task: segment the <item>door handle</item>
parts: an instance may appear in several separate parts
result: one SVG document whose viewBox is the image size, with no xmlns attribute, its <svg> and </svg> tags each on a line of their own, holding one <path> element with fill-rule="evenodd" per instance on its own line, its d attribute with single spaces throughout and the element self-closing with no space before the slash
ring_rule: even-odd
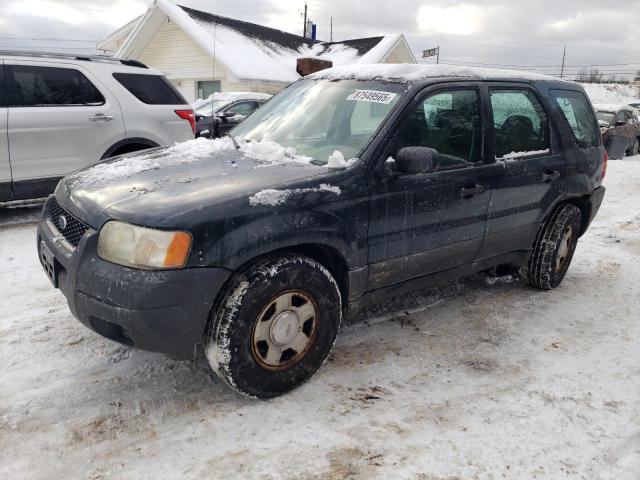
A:
<svg viewBox="0 0 640 480">
<path fill-rule="evenodd" d="M 559 178 L 561 175 L 559 171 L 551 170 L 546 170 L 542 175 L 542 182 L 547 183 L 549 183 Z"/>
<path fill-rule="evenodd" d="M 114 119 L 114 117 L 112 116 L 106 115 L 99 113 L 95 115 L 88 118 L 92 121 L 110 121 Z"/>
<path fill-rule="evenodd" d="M 473 185 L 469 185 L 464 187 L 460 189 L 460 196 L 467 199 L 472 198 L 474 195 L 479 194 L 485 191 L 486 187 L 482 185 L 477 184 Z"/>
</svg>

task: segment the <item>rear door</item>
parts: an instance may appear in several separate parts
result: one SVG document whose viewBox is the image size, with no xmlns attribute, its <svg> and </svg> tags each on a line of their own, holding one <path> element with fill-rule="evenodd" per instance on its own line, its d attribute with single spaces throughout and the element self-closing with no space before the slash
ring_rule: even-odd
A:
<svg viewBox="0 0 640 480">
<path fill-rule="evenodd" d="M 22 192 L 22 187 L 32 188 L 39 183 L 45 195 L 59 177 L 100 160 L 105 151 L 124 136 L 124 126 L 119 105 L 106 89 L 97 87 L 97 80 L 78 66 L 62 63 L 14 61 L 5 65 L 7 83 L 9 95 L 8 106 L 9 147 L 14 185 L 14 195 L 19 199 L 23 194 L 31 197 L 38 194 L 37 190 L 31 193 Z"/>
<path fill-rule="evenodd" d="M 4 79 L 4 62 L 0 60 L 0 201 L 4 201 L 11 200 L 12 196 L 11 183 L 11 171 L 9 157 L 8 140 L 7 123 L 8 111 L 6 105 L 6 101 L 7 97 Z"/>
<path fill-rule="evenodd" d="M 371 198 L 369 229 L 369 288 L 373 289 L 471 263 L 481 247 L 486 223 L 486 215 L 491 192 L 489 186 L 492 167 L 484 164 L 484 145 L 482 132 L 485 128 L 486 116 L 482 114 L 480 90 L 477 84 L 453 83 L 431 88 L 418 96 L 406 110 L 387 148 L 380 156 L 369 181 Z M 384 173 L 384 164 L 390 165 L 400 148 L 415 146 L 435 148 L 439 153 L 439 166 L 434 173 L 409 175 L 399 173 L 393 176 Z"/>
<path fill-rule="evenodd" d="M 492 124 L 488 137 L 493 150 L 494 172 L 491 183 L 492 193 L 488 211 L 487 226 L 485 241 L 477 259 L 481 260 L 516 251 L 525 251 L 530 249 L 540 223 L 551 205 L 566 192 L 566 159 L 561 153 L 555 127 L 541 99 L 533 88 L 525 84 L 488 84 L 489 104 L 491 108 Z"/>
</svg>

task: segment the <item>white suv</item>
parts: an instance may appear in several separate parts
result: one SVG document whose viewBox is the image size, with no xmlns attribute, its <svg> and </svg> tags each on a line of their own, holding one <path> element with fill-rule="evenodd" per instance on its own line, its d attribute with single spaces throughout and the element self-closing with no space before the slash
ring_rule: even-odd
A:
<svg viewBox="0 0 640 480">
<path fill-rule="evenodd" d="M 148 68 L 139 62 L 100 56 L 88 57 L 54 54 L 0 52 L 0 202 L 15 201 L 44 197 L 53 191 L 59 179 L 68 173 L 106 158 L 138 150 L 169 144 L 194 138 L 195 120 L 192 108 L 182 96 L 159 71 Z"/>
</svg>

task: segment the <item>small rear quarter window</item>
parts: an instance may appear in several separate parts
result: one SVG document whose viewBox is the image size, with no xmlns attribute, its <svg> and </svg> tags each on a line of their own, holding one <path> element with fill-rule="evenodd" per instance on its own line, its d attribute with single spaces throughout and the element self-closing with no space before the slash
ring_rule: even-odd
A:
<svg viewBox="0 0 640 480">
<path fill-rule="evenodd" d="M 146 104 L 155 105 L 183 105 L 188 103 L 185 98 L 181 95 L 165 77 L 161 75 L 118 73 L 113 73 L 113 77 L 140 101 Z"/>
<path fill-rule="evenodd" d="M 577 142 L 580 147 L 585 148 L 594 147 L 598 146 L 600 136 L 596 119 L 592 109 L 584 94 L 578 91 L 562 90 L 551 90 L 550 93 L 559 107 L 564 117 L 570 126 Z"/>
</svg>

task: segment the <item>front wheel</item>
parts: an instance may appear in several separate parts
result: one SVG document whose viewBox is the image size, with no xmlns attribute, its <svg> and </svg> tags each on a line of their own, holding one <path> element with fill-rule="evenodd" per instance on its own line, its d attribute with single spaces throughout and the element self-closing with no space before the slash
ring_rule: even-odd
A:
<svg viewBox="0 0 640 480">
<path fill-rule="evenodd" d="M 529 259 L 524 269 L 523 276 L 530 285 L 545 290 L 553 289 L 561 283 L 568 269 L 575 251 L 580 233 L 581 223 L 581 210 L 574 205 L 566 204 L 559 207 L 542 227 L 537 236 Z"/>
<path fill-rule="evenodd" d="M 627 153 L 629 156 L 633 156 L 637 155 L 640 151 L 640 139 L 636 138 L 633 143 L 630 149 Z"/>
<path fill-rule="evenodd" d="M 331 351 L 340 326 L 342 315 L 341 295 L 335 279 L 324 267 L 311 258 L 301 255 L 283 255 L 262 260 L 247 269 L 233 280 L 221 301 L 218 311 L 213 313 L 211 327 L 205 338 L 205 355 L 213 370 L 233 389 L 244 395 L 260 398 L 270 398 L 283 394 L 308 380 L 322 365 Z"/>
</svg>

